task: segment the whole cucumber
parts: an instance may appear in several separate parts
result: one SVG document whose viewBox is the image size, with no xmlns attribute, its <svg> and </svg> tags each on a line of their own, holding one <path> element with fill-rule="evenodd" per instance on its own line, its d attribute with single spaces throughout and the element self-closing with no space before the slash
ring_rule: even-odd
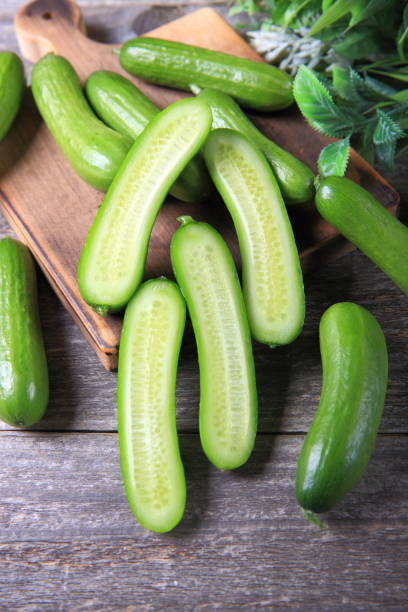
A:
<svg viewBox="0 0 408 612">
<path fill-rule="evenodd" d="M 4 138 L 10 127 L 21 105 L 25 88 L 25 83 L 24 68 L 20 59 L 15 53 L 8 51 L 2 51 L 0 54 L 0 141 Z"/>
<path fill-rule="evenodd" d="M 263 111 L 277 110 L 290 106 L 293 101 L 291 77 L 274 66 L 182 43 L 152 38 L 142 37 L 133 39 L 124 44 L 120 51 L 120 63 L 125 70 L 149 82 L 188 91 L 195 85 L 203 88 L 207 87 L 220 90 L 234 97 L 242 106 Z"/>
<path fill-rule="evenodd" d="M 321 182 L 316 194 L 316 206 L 322 217 L 362 251 L 368 257 L 408 295 L 408 228 L 397 219 L 385 208 L 366 190 L 356 183 L 346 178 L 333 176 L 325 179 Z"/>
<path fill-rule="evenodd" d="M 328 511 L 354 487 L 362 475 L 372 452 L 383 410 L 388 374 L 388 360 L 385 339 L 380 326 L 374 317 L 364 308 L 355 304 L 346 302 L 333 305 L 324 314 L 320 323 L 320 344 L 323 372 L 323 383 L 320 403 L 299 458 L 296 479 L 296 497 L 302 508 L 316 513 Z"/>
<path fill-rule="evenodd" d="M 0 241 L 0 419 L 12 426 L 30 426 L 42 418 L 48 403 L 48 371 L 38 311 L 36 279 L 34 263 L 31 254 L 23 244 L 11 238 L 5 238 Z"/>
<path fill-rule="evenodd" d="M 135 140 L 148 124 L 160 111 L 134 84 L 120 74 L 109 71 L 97 71 L 90 75 L 85 86 L 87 96 L 94 110 L 105 123 L 123 135 Z M 203 200 L 211 193 L 212 187 L 205 165 L 201 157 L 197 156 L 189 163 L 171 188 L 170 193 L 175 197 L 184 201 L 195 202 Z"/>
<path fill-rule="evenodd" d="M 198 96 L 209 104 L 213 117 L 212 129 L 225 128 L 236 130 L 241 133 L 259 147 L 265 155 L 272 168 L 286 203 L 293 204 L 300 204 L 311 200 L 315 194 L 314 183 L 314 175 L 309 167 L 266 137 L 256 127 L 247 117 L 236 102 L 228 95 L 220 91 L 209 89 L 203 89 Z"/>
<path fill-rule="evenodd" d="M 85 98 L 80 81 L 73 67 L 65 58 L 49 53 L 38 61 L 32 72 L 32 91 L 37 106 L 50 131 L 72 166 L 83 180 L 98 190 L 106 192 L 132 143 L 131 139 L 114 131 L 97 118 Z"/>
</svg>

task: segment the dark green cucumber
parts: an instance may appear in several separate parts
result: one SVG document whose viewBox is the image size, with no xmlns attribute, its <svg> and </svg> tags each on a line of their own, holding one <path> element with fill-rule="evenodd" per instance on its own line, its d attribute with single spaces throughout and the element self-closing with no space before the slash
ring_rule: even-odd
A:
<svg viewBox="0 0 408 612">
<path fill-rule="evenodd" d="M 387 348 L 382 330 L 375 318 L 365 309 L 355 304 L 346 302 L 333 305 L 324 314 L 320 323 L 320 344 L 323 372 L 323 383 L 320 403 L 299 458 L 296 481 L 296 495 L 298 502 L 305 510 L 318 513 L 328 511 L 344 497 L 358 482 L 364 471 L 373 449 L 383 410 L 388 374 Z"/>
<path fill-rule="evenodd" d="M 247 117 L 235 101 L 227 94 L 211 89 L 203 89 L 198 96 L 209 104 L 213 117 L 212 129 L 223 128 L 233 129 L 240 132 L 260 148 L 265 155 L 273 170 L 279 186 L 286 203 L 300 204 L 311 200 L 314 196 L 314 175 L 309 167 L 266 137 L 256 127 Z"/>
<path fill-rule="evenodd" d="M 130 506 L 136 518 L 145 528 L 158 532 L 166 532 L 174 528 L 183 515 L 186 496 L 186 486 L 177 437 L 175 399 L 176 377 L 178 359 L 185 321 L 185 303 L 176 284 L 164 278 L 148 281 L 140 287 L 126 309 L 120 343 L 118 374 L 118 428 L 121 468 L 126 492 Z"/>
<path fill-rule="evenodd" d="M 8 51 L 2 51 L 0 54 L 0 141 L 4 138 L 10 127 L 21 105 L 25 88 L 25 81 L 24 68 L 20 59 L 15 53 Z"/>
<path fill-rule="evenodd" d="M 36 63 L 32 72 L 32 91 L 37 106 L 47 126 L 70 163 L 82 179 L 95 188 L 102 191 L 107 190 L 132 143 L 131 139 L 114 131 L 97 118 L 85 98 L 80 81 L 73 67 L 65 58 L 49 53 Z"/>
<path fill-rule="evenodd" d="M 257 420 L 257 394 L 250 332 L 241 289 L 233 258 L 226 244 L 218 232 L 207 223 L 196 223 L 189 217 L 180 217 L 183 224 L 175 233 L 171 243 L 171 256 L 174 273 L 187 303 L 197 342 L 200 373 L 200 401 L 199 424 L 201 442 L 206 455 L 213 464 L 223 470 L 234 469 L 246 462 L 254 446 Z"/>
<path fill-rule="evenodd" d="M 114 180 L 94 220 L 81 255 L 78 273 L 78 282 L 82 297 L 101 314 L 123 308 L 132 296 L 142 279 L 149 240 L 154 221 L 169 189 L 181 172 L 198 151 L 209 133 L 211 125 L 211 111 L 205 102 L 195 99 L 186 99 L 174 103 L 155 117 L 136 140 Z"/>
<path fill-rule="evenodd" d="M 177 42 L 141 37 L 129 41 L 122 46 L 120 53 L 120 63 L 125 70 L 149 82 L 188 91 L 195 85 L 219 90 L 232 96 L 243 106 L 263 111 L 277 110 L 290 106 L 293 101 L 291 77 L 274 66 Z"/>
<path fill-rule="evenodd" d="M 302 273 L 298 253 L 289 218 L 278 185 L 270 167 L 261 151 L 243 135 L 229 129 L 218 129 L 210 133 L 204 148 L 204 154 L 208 169 L 231 214 L 238 237 L 242 263 L 243 290 L 252 334 L 258 341 L 273 346 L 289 343 L 297 337 L 303 326 L 305 307 Z"/>
<path fill-rule="evenodd" d="M 332 176 L 323 180 L 318 188 L 316 196 L 316 206 L 322 217 L 355 245 L 401 288 L 404 293 L 408 295 L 408 228 L 392 215 L 367 191 L 361 186 L 346 178 Z"/>
<path fill-rule="evenodd" d="M 23 244 L 10 238 L 5 238 L 0 241 L 0 419 L 12 426 L 30 426 L 42 418 L 48 403 L 48 371 L 38 311 L 36 277 L 34 264 L 31 254 Z"/>
<path fill-rule="evenodd" d="M 135 140 L 148 124 L 160 111 L 134 84 L 120 74 L 109 71 L 99 71 L 91 74 L 86 83 L 86 94 L 93 108 L 100 118 L 109 126 L 122 134 Z M 204 162 L 200 157 L 195 157 L 186 167 L 170 190 L 171 195 L 181 200 L 192 202 L 203 200 L 211 193 L 212 186 Z"/>
</svg>

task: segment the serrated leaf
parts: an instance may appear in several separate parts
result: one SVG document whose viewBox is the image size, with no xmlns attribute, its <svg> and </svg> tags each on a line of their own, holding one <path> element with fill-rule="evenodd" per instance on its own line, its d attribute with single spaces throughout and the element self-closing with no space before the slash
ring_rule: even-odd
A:
<svg viewBox="0 0 408 612">
<path fill-rule="evenodd" d="M 363 77 L 354 70 L 350 69 L 350 79 L 352 84 L 356 90 L 364 99 L 375 102 L 390 99 L 396 90 L 384 83 L 378 80 L 368 76 Z"/>
<path fill-rule="evenodd" d="M 360 29 L 352 30 L 339 42 L 334 44 L 333 47 L 338 55 L 348 60 L 353 61 L 362 58 L 372 57 L 378 55 L 381 51 L 381 40 L 379 37 L 377 32 L 371 28 L 363 27 Z"/>
<path fill-rule="evenodd" d="M 376 112 L 378 120 L 375 128 L 373 137 L 373 141 L 375 145 L 379 145 L 395 141 L 405 135 L 399 124 L 385 112 L 379 109 L 378 108 Z"/>
<path fill-rule="evenodd" d="M 293 88 L 294 96 L 300 110 L 312 127 L 325 134 L 333 137 L 349 135 L 352 131 L 353 127 L 353 123 L 352 118 L 343 112 L 334 102 L 330 94 L 317 77 L 314 71 L 302 65 L 296 75 Z"/>
<path fill-rule="evenodd" d="M 389 169 L 393 169 L 394 165 L 395 154 L 396 146 L 396 140 L 391 140 L 391 141 L 376 145 L 375 149 L 378 160 L 382 163 Z"/>
<path fill-rule="evenodd" d="M 337 95 L 348 101 L 361 102 L 363 101 L 360 95 L 359 95 L 351 78 L 351 70 L 340 66 L 334 66 L 332 70 L 333 86 L 335 91 Z"/>
<path fill-rule="evenodd" d="M 350 12 L 353 7 L 355 0 L 338 0 L 328 8 L 317 21 L 311 29 L 308 36 L 314 36 L 321 30 L 329 26 L 345 15 Z"/>
<path fill-rule="evenodd" d="M 344 139 L 328 145 L 322 149 L 318 159 L 318 169 L 319 173 L 322 177 L 335 176 L 344 176 L 349 159 L 350 141 L 348 137 Z"/>
</svg>

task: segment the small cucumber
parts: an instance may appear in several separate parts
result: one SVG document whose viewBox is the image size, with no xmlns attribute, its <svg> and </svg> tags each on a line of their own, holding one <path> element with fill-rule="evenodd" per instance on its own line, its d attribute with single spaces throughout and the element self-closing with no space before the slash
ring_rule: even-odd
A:
<svg viewBox="0 0 408 612">
<path fill-rule="evenodd" d="M 15 53 L 8 51 L 1 51 L 0 56 L 0 141 L 3 139 L 11 126 L 22 102 L 25 89 L 25 83 L 24 68 L 20 59 Z"/>
<path fill-rule="evenodd" d="M 182 226 L 175 232 L 171 244 L 171 258 L 175 276 L 185 298 L 194 329 L 198 350 L 201 395 L 200 400 L 199 425 L 201 442 L 208 459 L 217 467 L 223 470 L 234 469 L 246 462 L 254 446 L 257 420 L 257 394 L 250 332 L 240 284 L 231 253 L 219 233 L 206 223 L 196 223 L 189 217 L 181 217 Z"/>
<path fill-rule="evenodd" d="M 36 277 L 34 264 L 31 254 L 23 244 L 11 238 L 0 239 L 0 419 L 10 425 L 27 427 L 41 419 L 45 412 L 48 402 L 48 371 L 38 311 Z"/>
<path fill-rule="evenodd" d="M 302 329 L 304 319 L 305 303 L 301 267 L 292 228 L 275 178 L 262 152 L 241 134 L 232 130 L 218 129 L 210 134 L 203 150 L 208 169 L 231 214 L 238 237 L 242 262 L 243 290 L 252 334 L 257 341 L 273 346 L 286 344 L 295 339 Z"/>
<path fill-rule="evenodd" d="M 318 188 L 316 196 L 316 206 L 322 217 L 362 251 L 368 257 L 408 295 L 408 228 L 388 212 L 371 194 L 358 184 L 346 178 L 332 176 L 323 180 Z"/>
<path fill-rule="evenodd" d="M 103 121 L 112 128 L 133 140 L 137 138 L 147 125 L 160 111 L 134 84 L 124 77 L 117 73 L 108 71 L 100 71 L 92 73 L 86 83 L 86 94 L 94 110 Z M 170 190 L 173 196 L 183 201 L 196 202 L 205 199 L 211 192 L 212 186 L 203 160 L 198 156 L 188 164 Z"/>
<path fill-rule="evenodd" d="M 120 63 L 125 70 L 147 81 L 166 86 L 189 91 L 192 85 L 220 90 L 232 96 L 243 106 L 257 110 L 266 111 L 282 109 L 292 104 L 293 100 L 291 77 L 277 68 L 267 64 L 181 43 L 153 38 L 141 37 L 129 41 L 123 45 L 120 51 Z"/>
<path fill-rule="evenodd" d="M 132 143 L 131 139 L 111 129 L 96 117 L 86 100 L 78 77 L 73 67 L 65 58 L 49 53 L 37 62 L 32 71 L 32 91 L 37 106 L 50 131 L 74 169 L 83 180 L 98 190 L 106 192 Z"/>
<path fill-rule="evenodd" d="M 211 109 L 213 117 L 212 129 L 226 128 L 235 130 L 243 134 L 263 151 L 272 168 L 283 196 L 286 203 L 298 204 L 310 201 L 314 196 L 314 175 L 310 168 L 262 134 L 243 112 L 235 101 L 227 94 L 211 89 L 204 89 L 197 96 L 207 102 Z"/>
<path fill-rule="evenodd" d="M 206 103 L 196 99 L 188 99 L 175 102 L 155 117 L 135 142 L 115 178 L 98 212 L 90 230 L 79 264 L 78 277 L 79 286 L 82 297 L 102 315 L 112 310 L 119 310 L 125 306 L 132 296 L 142 279 L 149 240 L 154 221 L 169 189 L 188 162 L 198 151 L 208 134 L 211 126 L 211 111 Z"/>
<path fill-rule="evenodd" d="M 174 528 L 183 516 L 186 496 L 186 487 L 183 467 L 179 450 L 176 427 L 175 393 L 177 364 L 185 322 L 185 303 L 176 284 L 164 278 L 148 281 L 140 287 L 126 309 L 120 343 L 118 374 L 118 427 L 121 469 L 128 501 L 133 513 L 142 526 L 155 532 L 166 532 Z"/>
<path fill-rule="evenodd" d="M 373 316 L 364 308 L 355 304 L 346 302 L 333 305 L 324 314 L 320 323 L 320 344 L 323 372 L 323 383 L 320 403 L 299 458 L 296 481 L 296 496 L 299 504 L 306 510 L 318 513 L 328 511 L 336 504 L 356 485 L 363 473 L 372 452 L 383 410 L 387 381 L 388 363 L 386 343 L 381 327 Z"/>
</svg>

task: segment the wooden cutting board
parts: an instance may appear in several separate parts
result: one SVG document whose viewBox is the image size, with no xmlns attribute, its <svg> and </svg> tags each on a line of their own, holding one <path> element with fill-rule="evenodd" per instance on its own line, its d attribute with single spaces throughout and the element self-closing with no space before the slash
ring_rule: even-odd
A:
<svg viewBox="0 0 408 612">
<path fill-rule="evenodd" d="M 0 205 L 14 230 L 28 245 L 60 298 L 73 316 L 106 368 L 113 369 L 117 366 L 117 351 L 122 317 L 113 315 L 103 320 L 84 303 L 78 292 L 76 274 L 80 253 L 91 222 L 103 197 L 79 178 L 62 155 L 35 108 L 30 91 L 27 92 L 23 107 L 8 136 L 0 145 Z M 15 26 L 22 53 L 28 59 L 34 62 L 47 52 L 53 51 L 66 57 L 73 64 L 83 81 L 92 72 L 99 69 L 115 70 L 122 73 L 117 56 L 112 53 L 113 46 L 92 41 L 86 37 L 79 7 L 70 0 L 36 0 L 21 8 L 16 17 Z M 239 265 L 239 256 L 234 230 L 225 208 L 220 201 L 209 202 L 204 205 L 187 204 L 168 198 L 157 219 L 151 239 L 146 268 L 146 277 L 171 273 L 169 262 L 169 241 L 177 225 L 176 217 L 184 213 L 213 224 L 224 234 Z M 204 8 L 154 30 L 148 35 L 197 45 L 260 61 L 263 61 L 230 26 L 212 9 Z M 304 271 L 342 254 L 353 247 L 345 241 L 311 209 L 307 210 L 292 207 L 290 211 Z M 293 109 L 273 115 L 250 115 L 256 124 L 271 138 L 314 168 L 318 153 L 329 140 L 310 129 L 297 112 Z M 396 191 L 353 151 L 348 175 L 368 189 L 385 206 L 396 214 L 399 201 Z M 161 108 L 185 95 L 181 92 L 149 85 L 133 78 L 134 82 Z"/>
</svg>

